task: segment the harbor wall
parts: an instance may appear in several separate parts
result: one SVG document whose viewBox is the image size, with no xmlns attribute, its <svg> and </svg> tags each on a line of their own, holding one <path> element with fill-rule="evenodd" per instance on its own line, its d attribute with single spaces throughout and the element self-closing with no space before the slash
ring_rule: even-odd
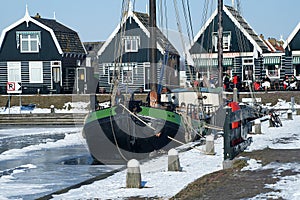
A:
<svg viewBox="0 0 300 200">
<path fill-rule="evenodd" d="M 77 95 L 75 94 L 66 95 L 62 94 L 53 94 L 51 95 L 11 95 L 11 106 L 19 106 L 21 100 L 22 105 L 27 105 L 31 103 L 36 105 L 39 108 L 48 108 L 52 105 L 59 109 L 63 108 L 68 102 L 89 102 L 90 98 L 90 95 L 86 94 Z M 255 92 L 254 95 L 255 98 L 261 98 L 262 103 L 270 103 L 274 106 L 278 101 L 280 99 L 290 102 L 292 97 L 294 97 L 296 103 L 300 105 L 300 91 L 271 91 L 266 93 L 264 92 Z M 101 102 L 110 101 L 110 94 L 97 94 L 97 100 Z M 0 95 L 0 107 L 5 107 L 8 99 L 8 95 Z M 242 98 L 250 98 L 252 94 L 245 92 L 239 93 L 238 98 L 241 103 Z M 135 97 L 137 100 L 141 100 L 145 101 L 148 94 L 144 93 L 142 94 L 136 94 Z M 225 93 L 225 97 L 228 99 L 232 99 L 233 97 L 232 93 Z"/>
</svg>

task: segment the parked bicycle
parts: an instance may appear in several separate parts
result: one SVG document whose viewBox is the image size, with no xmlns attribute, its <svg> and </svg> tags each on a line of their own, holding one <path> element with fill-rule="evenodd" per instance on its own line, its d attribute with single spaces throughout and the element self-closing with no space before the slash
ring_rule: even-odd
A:
<svg viewBox="0 0 300 200">
<path fill-rule="evenodd" d="M 274 127 L 281 127 L 282 125 L 282 123 L 279 117 L 280 114 L 276 111 L 274 109 L 270 109 L 269 111 L 270 123 L 271 123 L 270 125 Z"/>
</svg>

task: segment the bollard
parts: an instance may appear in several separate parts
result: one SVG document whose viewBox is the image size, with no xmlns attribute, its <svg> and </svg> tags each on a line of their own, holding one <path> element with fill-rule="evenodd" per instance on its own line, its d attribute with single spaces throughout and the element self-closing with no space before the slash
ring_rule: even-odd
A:
<svg viewBox="0 0 300 200">
<path fill-rule="evenodd" d="M 227 160 L 224 160 L 222 164 L 223 164 L 223 168 L 224 170 L 227 169 L 233 168 L 233 160 L 225 159 Z"/>
<path fill-rule="evenodd" d="M 292 114 L 292 110 L 288 110 L 287 113 L 287 119 L 289 120 L 293 120 Z"/>
<path fill-rule="evenodd" d="M 257 134 L 262 134 L 261 129 L 261 123 L 260 119 L 256 119 L 254 122 L 254 133 Z"/>
<path fill-rule="evenodd" d="M 179 159 L 178 151 L 174 149 L 170 149 L 168 152 L 168 171 L 181 171 L 181 169 Z"/>
<path fill-rule="evenodd" d="M 238 93 L 237 95 L 238 91 L 237 88 L 234 88 L 233 91 L 233 100 L 234 102 L 238 102 Z"/>
<path fill-rule="evenodd" d="M 134 159 L 130 160 L 129 160 L 127 164 L 127 170 L 126 183 L 126 187 L 129 188 L 141 188 L 142 184 L 141 185 L 141 180 L 140 165 L 138 161 Z"/>
<path fill-rule="evenodd" d="M 296 115 L 300 115 L 300 109 L 296 109 Z"/>
<path fill-rule="evenodd" d="M 209 155 L 215 155 L 214 142 L 214 137 L 213 135 L 210 135 L 206 136 L 206 154 Z"/>
<path fill-rule="evenodd" d="M 55 113 L 55 109 L 54 105 L 51 105 L 50 108 L 51 113 Z"/>
</svg>

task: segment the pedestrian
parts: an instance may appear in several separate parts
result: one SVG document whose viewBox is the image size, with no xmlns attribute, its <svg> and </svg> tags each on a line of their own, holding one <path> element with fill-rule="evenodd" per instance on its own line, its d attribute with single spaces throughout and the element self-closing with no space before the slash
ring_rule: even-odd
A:
<svg viewBox="0 0 300 200">
<path fill-rule="evenodd" d="M 284 90 L 288 90 L 290 85 L 290 81 L 288 75 L 285 75 L 285 78 L 283 82 L 283 86 Z"/>
<path fill-rule="evenodd" d="M 266 91 L 270 88 L 271 84 L 271 82 L 270 78 L 266 75 L 265 75 L 262 81 L 262 86 L 265 90 Z"/>
</svg>

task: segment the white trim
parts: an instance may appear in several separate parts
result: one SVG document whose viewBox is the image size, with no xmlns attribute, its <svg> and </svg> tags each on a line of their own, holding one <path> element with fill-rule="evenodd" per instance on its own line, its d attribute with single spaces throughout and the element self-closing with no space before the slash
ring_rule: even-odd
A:
<svg viewBox="0 0 300 200">
<path fill-rule="evenodd" d="M 31 22 L 44 29 L 50 33 L 58 51 L 61 54 L 63 54 L 63 52 L 55 35 L 54 31 L 50 28 L 34 19 L 35 18 L 30 17 L 28 11 L 26 7 L 26 12 L 24 17 L 19 20 L 11 25 L 5 28 L 2 32 L 0 39 L 0 48 L 1 48 L 5 37 L 7 32 L 8 32 L 14 28 L 18 26 L 24 22 L 28 23 L 27 24 L 27 26 L 29 26 L 29 22 Z"/>
<path fill-rule="evenodd" d="M 286 54 L 282 53 L 265 53 L 264 52 L 263 57 L 280 57 Z"/>
<path fill-rule="evenodd" d="M 120 22 L 112 33 L 99 50 L 97 54 L 97 56 L 100 56 L 105 50 L 115 37 L 121 28 L 126 22 L 128 19 L 129 18 L 133 18 L 134 20 L 139 26 L 147 36 L 149 39 L 150 37 L 150 33 L 149 31 L 137 17 L 132 11 L 130 11 L 126 14 L 127 16 L 128 17 L 124 17 L 121 23 Z M 165 53 L 164 49 L 162 48 L 158 42 L 157 43 L 157 47 L 159 51 L 163 54 Z"/>
<path fill-rule="evenodd" d="M 217 9 L 216 9 L 211 16 L 202 27 L 199 32 L 198 32 L 194 38 L 193 42 L 190 45 L 190 47 L 189 45 L 187 49 L 189 49 L 187 50 L 191 49 L 192 45 L 193 47 L 194 45 L 198 40 L 203 33 L 204 33 L 207 28 L 211 23 L 217 15 L 218 11 L 217 13 Z"/>
<path fill-rule="evenodd" d="M 224 11 L 231 20 L 240 30 L 246 37 L 256 48 L 260 53 L 262 53 L 262 49 L 261 48 L 256 42 L 249 34 L 241 25 L 231 13 L 224 4 L 223 9 Z M 208 20 L 195 37 L 192 44 L 188 48 L 189 50 L 193 46 L 211 23 L 217 15 L 218 14 L 217 9 L 216 9 Z M 243 19 L 247 24 L 253 31 L 256 35 L 257 35 L 254 31 L 254 30 L 244 18 Z M 262 41 L 263 42 L 261 38 L 257 37 Z"/>
<path fill-rule="evenodd" d="M 292 56 L 300 56 L 300 51 L 293 51 L 292 54 Z"/>
<path fill-rule="evenodd" d="M 300 27 L 300 21 L 295 28 L 288 37 L 286 41 L 284 42 L 283 47 L 285 50 L 289 44 L 299 31 Z"/>
<path fill-rule="evenodd" d="M 256 42 L 249 34 L 241 25 L 231 13 L 227 8 L 226 6 L 223 6 L 224 11 L 236 26 L 237 27 L 241 30 L 241 31 L 252 44 L 256 47 L 257 51 L 260 51 L 258 52 L 262 53 L 262 49 L 261 48 Z M 245 19 L 241 16 L 242 18 L 245 22 L 252 30 L 257 36 L 258 36 L 254 30 Z M 258 37 L 262 42 L 264 41 L 262 39 Z"/>
</svg>

